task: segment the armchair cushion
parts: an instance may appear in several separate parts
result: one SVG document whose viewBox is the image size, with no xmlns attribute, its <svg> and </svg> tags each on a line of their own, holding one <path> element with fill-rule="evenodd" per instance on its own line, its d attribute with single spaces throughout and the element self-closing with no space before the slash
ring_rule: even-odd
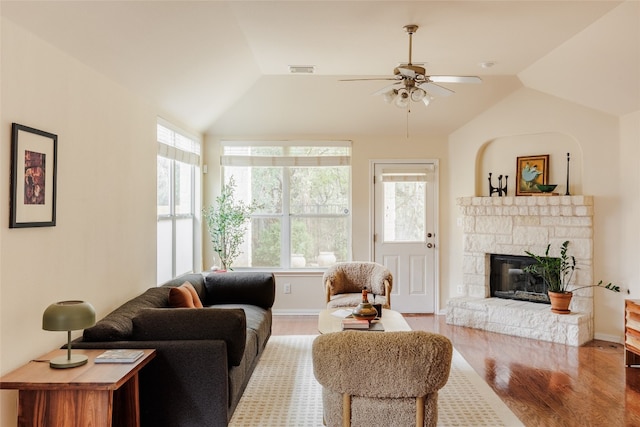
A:
<svg viewBox="0 0 640 427">
<path fill-rule="evenodd" d="M 337 263 L 329 267 L 325 272 L 323 276 L 323 282 L 329 286 L 329 291 L 331 295 L 350 293 L 360 293 L 365 287 L 368 291 L 378 295 L 385 295 L 385 280 L 392 284 L 392 276 L 390 271 L 380 264 L 372 262 L 345 262 L 343 263 Z"/>
</svg>

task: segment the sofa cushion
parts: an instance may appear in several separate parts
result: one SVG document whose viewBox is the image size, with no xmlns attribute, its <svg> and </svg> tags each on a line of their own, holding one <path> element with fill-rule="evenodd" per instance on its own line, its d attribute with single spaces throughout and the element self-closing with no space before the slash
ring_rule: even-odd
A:
<svg viewBox="0 0 640 427">
<path fill-rule="evenodd" d="M 267 310 L 253 305 L 241 304 L 222 304 L 212 306 L 212 307 L 224 309 L 242 309 L 245 313 L 247 329 L 253 331 L 255 334 L 256 344 L 255 348 L 258 354 L 262 351 L 271 334 L 272 324 L 272 314 L 271 310 Z"/>
<path fill-rule="evenodd" d="M 258 306 L 267 309 L 273 306 L 275 295 L 275 279 L 273 273 L 233 272 L 226 272 L 224 273 L 210 273 L 205 278 L 204 286 L 206 290 L 206 297 L 203 301 L 204 305 L 223 304 L 249 304 Z"/>
<path fill-rule="evenodd" d="M 226 342 L 229 366 L 237 366 L 241 362 L 245 349 L 247 330 L 246 316 L 242 309 L 221 309 L 217 308 L 195 309 L 180 310 L 166 309 L 150 309 L 142 310 L 133 320 L 133 328 L 132 339 L 140 341 L 193 340 L 221 340 Z"/>
<path fill-rule="evenodd" d="M 168 300 L 170 288 L 166 287 L 155 287 L 149 289 L 142 294 L 128 301 L 99 321 L 92 327 L 85 329 L 83 333 L 83 341 L 117 341 L 130 339 L 133 331 L 133 325 L 132 320 L 142 309 L 168 307 Z"/>
<path fill-rule="evenodd" d="M 244 356 L 240 364 L 229 369 L 228 375 L 230 395 L 230 409 L 234 410 L 238 403 L 256 365 L 259 359 L 257 355 L 259 352 L 256 346 L 257 340 L 256 335 L 252 330 L 248 329 Z"/>
</svg>

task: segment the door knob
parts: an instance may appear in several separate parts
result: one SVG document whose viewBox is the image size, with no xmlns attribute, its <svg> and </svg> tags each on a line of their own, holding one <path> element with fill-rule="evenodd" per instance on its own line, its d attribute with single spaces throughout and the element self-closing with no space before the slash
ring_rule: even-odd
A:
<svg viewBox="0 0 640 427">
<path fill-rule="evenodd" d="M 432 248 L 435 246 L 431 243 L 427 243 L 427 248 Z"/>
</svg>

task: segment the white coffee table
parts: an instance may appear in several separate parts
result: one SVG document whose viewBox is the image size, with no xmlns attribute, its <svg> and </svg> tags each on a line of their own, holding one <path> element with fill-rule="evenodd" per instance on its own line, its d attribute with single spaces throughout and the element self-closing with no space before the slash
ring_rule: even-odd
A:
<svg viewBox="0 0 640 427">
<path fill-rule="evenodd" d="M 338 332 L 342 331 L 342 326 L 341 321 L 344 317 L 335 315 L 332 313 L 343 311 L 348 315 L 347 311 L 352 311 L 348 308 L 336 309 L 325 309 L 319 313 L 318 328 L 320 334 L 334 332 Z M 402 315 L 402 314 L 396 311 L 388 309 L 383 309 L 382 315 L 378 321 L 382 324 L 385 332 L 404 331 L 411 331 L 410 327 Z"/>
</svg>

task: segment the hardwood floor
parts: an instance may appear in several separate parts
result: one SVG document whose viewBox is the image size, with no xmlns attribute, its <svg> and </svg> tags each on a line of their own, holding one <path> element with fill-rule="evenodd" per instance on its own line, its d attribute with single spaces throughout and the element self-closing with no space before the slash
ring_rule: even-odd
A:
<svg viewBox="0 0 640 427">
<path fill-rule="evenodd" d="M 624 364 L 623 345 L 595 340 L 580 348 L 493 333 L 469 328 L 447 325 L 443 316 L 431 315 L 405 315 L 406 320 L 414 330 L 423 330 L 442 334 L 448 337 L 456 348 L 473 368 L 492 388 L 526 426 L 563 427 L 612 427 L 617 426 L 640 427 L 640 367 L 627 368 Z M 273 335 L 298 335 L 317 334 L 317 316 L 274 316 Z"/>
</svg>

